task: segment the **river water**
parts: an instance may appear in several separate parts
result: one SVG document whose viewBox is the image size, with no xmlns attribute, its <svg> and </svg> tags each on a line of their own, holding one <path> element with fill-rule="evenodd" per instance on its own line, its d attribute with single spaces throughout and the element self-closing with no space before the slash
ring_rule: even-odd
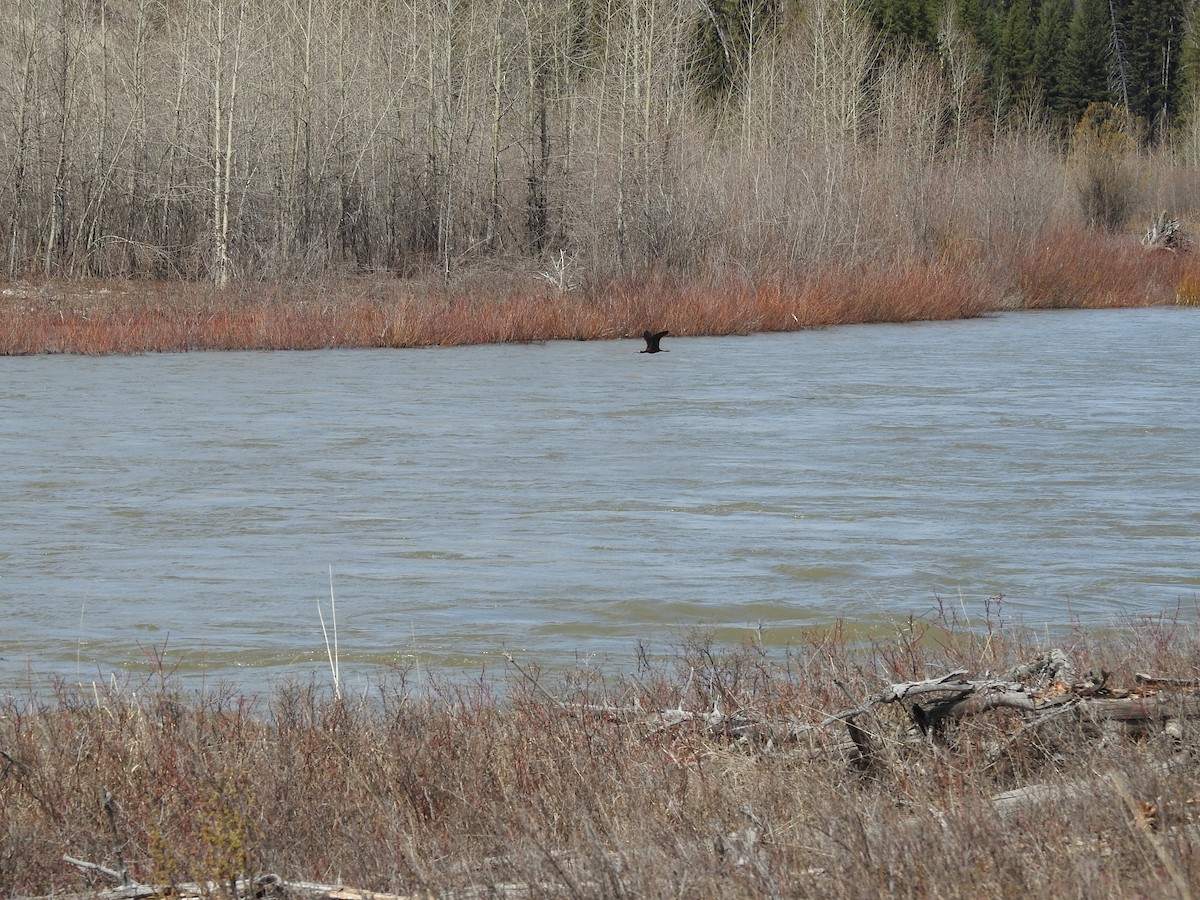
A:
<svg viewBox="0 0 1200 900">
<path fill-rule="evenodd" d="M 342 678 L 365 678 L 391 663 L 475 671 L 502 668 L 504 651 L 549 668 L 585 662 L 630 668 L 639 647 L 668 648 L 695 625 L 781 647 L 841 618 L 882 628 L 942 605 L 975 618 L 993 608 L 1031 627 L 1101 626 L 1197 604 L 1200 521 L 1200 310 L 1166 309 L 1024 313 L 949 323 L 859 326 L 774 335 L 664 340 L 668 353 L 644 356 L 633 341 L 418 350 L 184 354 L 94 358 L 59 356 L 0 359 L 0 688 L 141 674 L 157 654 L 185 680 L 229 680 L 253 690 L 283 678 L 329 677 L 318 603 L 330 629 L 332 577 Z"/>
</svg>

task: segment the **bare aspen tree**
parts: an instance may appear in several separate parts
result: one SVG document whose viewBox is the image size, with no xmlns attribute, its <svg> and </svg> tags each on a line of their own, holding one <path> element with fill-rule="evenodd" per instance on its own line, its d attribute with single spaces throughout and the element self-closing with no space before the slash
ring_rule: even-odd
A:
<svg viewBox="0 0 1200 900">
<path fill-rule="evenodd" d="M 451 118 L 453 103 L 452 73 L 454 49 L 454 0 L 430 0 L 426 15 L 430 26 L 425 83 L 428 102 L 428 112 L 425 128 L 427 148 L 425 178 L 431 205 L 436 212 L 435 234 L 439 265 L 444 279 L 449 279 L 452 268 L 452 256 L 455 250 L 451 210 L 453 199 L 453 175 L 449 170 L 453 163 L 454 144 Z"/>
<path fill-rule="evenodd" d="M 594 77 L 596 96 L 594 100 L 592 154 L 589 206 L 592 218 L 592 247 L 589 254 L 594 263 L 600 259 L 605 229 L 600 223 L 609 217 L 600 217 L 601 189 L 614 182 L 611 244 L 607 247 L 615 257 L 613 262 L 619 270 L 625 264 L 624 182 L 623 173 L 625 137 L 625 82 L 616 63 L 622 43 L 623 4 L 618 0 L 597 0 L 603 5 L 600 17 L 602 28 L 598 69 Z"/>
<path fill-rule="evenodd" d="M 438 56 L 430 55 L 430 82 L 433 113 L 429 122 L 431 177 L 437 199 L 438 219 L 438 245 L 440 265 L 444 278 L 448 280 L 452 270 L 452 258 L 456 252 L 453 219 L 454 141 L 453 114 L 454 0 L 442 0 L 441 8 L 435 13 Z"/>
<path fill-rule="evenodd" d="M 687 51 L 684 35 L 693 19 L 676 0 L 632 0 L 626 3 L 613 2 L 596 4 L 590 37 L 595 49 L 587 70 L 587 88 L 573 100 L 573 119 L 591 135 L 586 148 L 586 200 L 573 187 L 571 196 L 586 204 L 588 216 L 574 215 L 588 246 L 588 260 L 594 274 L 635 269 L 667 259 L 673 248 L 671 215 L 672 189 L 663 179 L 676 179 L 682 147 L 680 140 L 681 123 L 691 102 L 690 90 L 682 82 Z M 577 141 L 571 152 L 579 164 L 584 149 Z"/>
<path fill-rule="evenodd" d="M 526 145 L 527 167 L 526 234 L 533 254 L 540 257 L 546 250 L 549 227 L 548 181 L 551 163 L 550 110 L 550 83 L 553 77 L 552 40 L 552 13 L 545 0 L 534 0 L 523 4 L 522 12 L 525 26 L 525 60 L 526 74 L 525 93 L 527 141 Z"/>
<path fill-rule="evenodd" d="M 656 87 L 653 80 L 657 47 L 658 9 L 655 0 L 635 4 L 635 14 L 630 21 L 629 45 L 633 51 L 628 58 L 631 64 L 626 77 L 632 77 L 632 97 L 635 108 L 635 131 L 631 148 L 635 165 L 635 183 L 639 189 L 639 216 L 644 238 L 651 218 L 652 178 L 651 174 L 652 154 L 650 143 L 653 129 L 653 98 Z M 648 261 L 646 251 L 647 240 L 639 248 L 639 264 Z"/>
<path fill-rule="evenodd" d="M 157 275 L 228 282 L 241 271 L 266 279 L 313 272 L 388 270 L 451 280 L 482 257 L 511 257 L 513 272 L 581 259 L 575 275 L 593 280 L 638 271 L 781 273 L 905 252 L 934 253 L 946 232 L 987 220 L 987 235 L 1003 239 L 1067 215 L 1062 162 L 1033 106 L 1022 124 L 1002 108 L 989 149 L 975 146 L 984 69 L 982 54 L 947 10 L 940 25 L 941 68 L 919 53 L 883 58 L 861 0 L 743 0 L 357 0 L 105 0 L 0 0 L 0 213 L 6 273 Z M 708 61 L 720 72 L 697 75 Z M 1038 187 L 1020 166 L 1038 171 Z"/>
<path fill-rule="evenodd" d="M 874 224 L 875 234 L 889 236 L 888 246 L 903 249 L 906 255 L 918 258 L 939 248 L 934 244 L 946 236 L 936 232 L 942 225 L 943 201 L 949 192 L 938 166 L 939 133 L 946 103 L 937 61 L 920 51 L 913 51 L 890 55 L 882 63 L 877 80 L 875 147 L 876 177 L 888 190 L 878 192 L 887 200 L 874 207 L 881 214 Z"/>
<path fill-rule="evenodd" d="M 328 130 L 328 149 L 320 171 L 327 172 L 335 191 L 332 207 L 335 211 L 339 261 L 350 263 L 357 269 L 369 268 L 374 257 L 371 208 L 370 181 L 366 166 L 371 154 L 372 144 L 384 122 L 389 120 L 393 101 L 387 97 L 381 102 L 371 75 L 372 23 L 388 5 L 367 0 L 360 6 L 330 3 L 332 18 L 329 30 L 331 94 L 326 100 L 332 107 Z"/>
<path fill-rule="evenodd" d="M 916 50 L 888 56 L 880 67 L 876 85 L 875 138 L 877 148 L 886 159 L 899 160 L 906 170 L 927 170 L 937 161 L 940 142 L 940 128 L 947 104 L 937 60 L 920 51 Z"/>
<path fill-rule="evenodd" d="M 616 122 L 610 122 L 606 114 L 607 84 L 601 88 L 601 110 L 595 121 L 596 157 L 610 155 L 613 161 L 612 180 L 613 199 L 612 230 L 614 263 L 618 271 L 624 271 L 629 262 L 628 227 L 626 220 L 625 202 L 629 187 L 625 164 L 629 157 L 628 140 L 630 100 L 630 80 L 636 69 L 629 56 L 637 50 L 630 32 L 635 32 L 636 15 L 642 0 L 630 0 L 627 5 L 615 0 L 608 0 L 605 21 L 605 80 L 615 80 L 614 96 Z M 593 186 L 601 178 L 606 168 L 597 167 L 593 176 Z"/>
<path fill-rule="evenodd" d="M 608 92 L 611 85 L 610 67 L 613 29 L 613 10 L 611 0 L 596 0 L 595 27 L 593 38 L 596 45 L 586 97 L 587 117 L 591 123 L 592 136 L 588 146 L 590 176 L 587 181 L 587 199 L 579 204 L 587 210 L 586 256 L 593 275 L 597 273 L 600 256 L 600 230 L 598 226 L 600 195 L 603 173 L 604 142 Z"/>
<path fill-rule="evenodd" d="M 821 146 L 830 147 L 844 159 L 854 154 L 858 144 L 858 132 L 866 113 L 867 95 L 865 89 L 867 75 L 878 57 L 879 47 L 866 22 L 864 11 L 857 0 L 814 0 L 808 17 L 811 60 L 805 99 L 809 114 L 808 137 L 817 141 Z"/>
<path fill-rule="evenodd" d="M 569 242 L 568 207 L 573 179 L 573 137 L 578 124 L 576 98 L 585 76 L 584 61 L 594 53 L 592 42 L 596 36 L 584 30 L 589 20 L 589 3 L 552 3 L 545 0 L 525 0 L 520 5 L 523 65 L 520 92 L 523 134 L 517 139 L 523 159 L 525 190 L 525 236 L 530 253 L 540 257 L 550 250 L 558 250 L 562 262 Z"/>
<path fill-rule="evenodd" d="M 33 204 L 30 175 L 34 145 L 35 110 L 38 72 L 36 65 L 41 38 L 39 32 L 40 19 L 35 8 L 36 0 L 20 0 L 12 17 L 1 26 L 7 33 L 11 54 L 5 81 L 10 87 L 7 116 L 12 125 L 11 133 L 6 130 L 2 135 L 9 152 L 5 155 L 11 162 L 9 176 L 6 180 L 9 188 L 6 244 L 7 270 L 9 277 L 16 276 L 25 264 L 24 236 L 28 231 L 28 218 Z"/>
<path fill-rule="evenodd" d="M 952 150 L 954 160 L 962 162 L 968 150 L 968 140 L 981 94 L 985 67 L 985 58 L 972 36 L 960 26 L 953 5 L 946 5 L 938 24 L 938 46 L 944 69 L 953 126 Z"/>
<path fill-rule="evenodd" d="M 1177 130 L 1174 135 L 1174 142 L 1179 148 L 1186 164 L 1194 168 L 1200 168 L 1200 85 L 1191 86 L 1182 104 L 1187 108 L 1188 113 L 1183 120 L 1183 127 Z"/>
<path fill-rule="evenodd" d="M 637 211 L 643 227 L 649 219 L 651 196 L 650 172 L 651 154 L 648 144 L 652 127 L 655 28 L 657 24 L 656 0 L 628 0 L 619 19 L 617 75 L 620 87 L 614 150 L 616 157 L 615 188 L 615 226 L 617 265 L 620 270 L 646 262 L 644 241 L 631 246 L 631 211 Z"/>
<path fill-rule="evenodd" d="M 188 243 L 190 235 L 185 223 L 189 217 L 183 207 L 185 199 L 202 191 L 202 186 L 187 184 L 186 159 L 202 154 L 200 148 L 193 149 L 185 145 L 188 124 L 185 115 L 195 79 L 199 73 L 194 71 L 193 52 L 195 21 L 189 10 L 184 10 L 177 16 L 171 16 L 170 7 L 166 7 L 170 30 L 171 44 L 175 51 L 168 60 L 174 70 L 175 91 L 169 105 L 169 123 L 165 129 L 167 136 L 163 165 L 158 221 L 158 243 L 168 259 L 178 259 Z"/>
<path fill-rule="evenodd" d="M 360 100 L 354 111 L 353 152 L 349 164 L 349 182 L 354 192 L 354 210 L 357 239 L 356 260 L 360 268 L 386 265 L 391 254 L 387 238 L 389 215 L 384 211 L 396 201 L 390 193 L 393 183 L 391 166 L 396 148 L 394 127 L 397 120 L 397 111 L 403 111 L 406 90 L 404 85 L 381 76 L 380 71 L 387 72 L 391 66 L 392 40 L 388 29 L 382 25 L 396 12 L 391 0 L 367 0 L 365 21 L 357 22 L 362 60 L 357 64 L 355 77 Z"/>
<path fill-rule="evenodd" d="M 810 8 L 800 52 L 809 60 L 800 74 L 803 89 L 791 93 L 802 100 L 801 108 L 780 105 L 781 114 L 789 117 L 802 153 L 820 161 L 818 166 L 801 173 L 800 182 L 806 185 L 810 200 L 809 233 L 816 253 L 827 253 L 835 247 L 842 258 L 856 254 L 861 238 L 862 185 L 858 181 L 861 158 L 860 133 L 868 110 L 867 77 L 878 58 L 879 47 L 857 0 L 814 0 Z"/>
<path fill-rule="evenodd" d="M 468 260 L 484 245 L 486 232 L 486 193 L 479 188 L 477 179 L 486 171 L 486 143 L 478 121 L 486 121 L 488 56 L 492 42 L 488 34 L 488 16 L 479 5 L 459 0 L 446 0 L 443 106 L 446 159 L 442 218 L 446 224 L 443 244 L 442 273 L 447 279 L 460 262 Z"/>
<path fill-rule="evenodd" d="M 83 43 L 86 67 L 83 90 L 91 114 L 83 124 L 92 128 L 83 138 L 90 139 L 91 170 L 81 174 L 81 206 L 72 240 L 72 275 L 94 274 L 92 267 L 98 263 L 94 256 L 103 249 L 109 190 L 114 171 L 120 162 L 131 127 L 128 118 L 117 135 L 113 130 L 114 81 L 111 62 L 115 49 L 111 33 L 107 6 L 102 4 L 98 11 L 98 22 L 91 23 L 91 40 Z M 102 265 L 100 272 L 108 268 Z"/>
<path fill-rule="evenodd" d="M 763 20 L 767 12 L 756 2 L 748 2 L 743 11 L 746 39 L 744 52 L 738 56 L 738 68 L 737 79 L 740 97 L 741 117 L 741 151 L 748 160 L 760 141 L 770 136 L 770 129 L 765 127 L 770 118 L 770 106 L 772 95 L 768 78 L 770 58 L 769 23 Z"/>
<path fill-rule="evenodd" d="M 211 209 L 211 279 L 219 288 L 227 285 L 232 273 L 232 261 L 230 255 L 230 203 L 233 189 L 232 178 L 234 159 L 234 128 L 238 107 L 238 78 L 242 63 L 242 41 L 245 16 L 244 0 L 210 0 L 208 25 L 211 29 L 212 41 L 210 71 L 212 98 L 210 113 L 211 134 L 210 161 L 212 182 Z"/>
<path fill-rule="evenodd" d="M 319 27 L 316 12 L 317 0 L 294 0 L 289 7 L 288 37 L 291 45 L 289 58 L 292 89 L 289 93 L 290 139 L 286 180 L 282 187 L 280 226 L 278 244 L 284 257 L 307 254 L 313 236 L 315 215 L 313 189 L 315 94 L 314 80 L 316 32 Z"/>
<path fill-rule="evenodd" d="M 138 273 L 145 250 L 151 249 L 152 266 L 158 265 L 166 248 L 150 247 L 153 237 L 150 231 L 148 200 L 151 189 L 150 106 L 152 101 L 148 58 L 154 18 L 163 16 L 161 0 L 138 0 L 133 12 L 132 33 L 127 33 L 123 51 L 116 54 L 116 76 L 121 82 L 128 115 L 128 138 L 130 149 L 125 167 L 122 203 L 123 209 L 113 224 L 121 229 L 120 239 L 126 243 L 124 254 L 130 275 Z"/>
<path fill-rule="evenodd" d="M 560 113 L 560 125 L 558 161 L 559 197 L 555 242 L 561 255 L 574 238 L 568 232 L 569 213 L 567 206 L 572 193 L 575 173 L 574 141 L 578 108 L 575 99 L 580 85 L 586 76 L 584 61 L 589 52 L 582 39 L 586 32 L 586 9 L 591 5 L 578 2 L 560 5 L 559 25 L 553 47 Z"/>
<path fill-rule="evenodd" d="M 350 166 L 353 107 L 363 102 L 355 83 L 356 56 L 351 31 L 351 18 L 358 10 L 345 4 L 339 4 L 332 8 L 333 16 L 329 33 L 333 41 L 331 51 L 333 62 L 334 105 L 330 139 L 330 166 L 333 182 L 336 186 L 337 233 L 339 242 L 339 259 L 345 261 L 355 256 L 356 225 Z"/>
<path fill-rule="evenodd" d="M 54 165 L 50 194 L 46 231 L 43 246 L 43 273 L 48 276 L 61 273 L 66 246 L 68 197 L 67 186 L 69 158 L 68 152 L 72 129 L 77 126 L 76 111 L 78 100 L 78 75 L 79 33 L 74 0 L 60 0 L 57 10 L 56 56 L 53 63 L 53 90 L 55 123 L 56 127 Z"/>
<path fill-rule="evenodd" d="M 436 246 L 436 208 L 429 191 L 429 151 L 433 143 L 428 133 L 432 125 L 428 95 L 432 90 L 432 83 L 426 77 L 431 50 L 429 46 L 432 25 L 427 4 L 422 0 L 409 0 L 396 8 L 387 20 L 384 73 L 386 88 L 396 94 L 388 135 L 389 151 L 383 155 L 388 191 L 384 221 L 389 265 L 408 271 L 423 254 L 433 251 Z"/>
<path fill-rule="evenodd" d="M 496 0 L 491 21 L 492 33 L 490 76 L 488 88 L 490 99 L 489 138 L 489 174 L 487 212 L 484 240 L 487 251 L 492 254 L 499 249 L 499 231 L 502 214 L 501 202 L 502 178 L 502 154 L 505 114 L 510 104 L 505 92 L 508 49 L 505 28 L 506 5 L 504 0 Z"/>
<path fill-rule="evenodd" d="M 383 142 L 386 128 L 391 121 L 398 98 L 389 85 L 378 78 L 377 61 L 381 54 L 378 23 L 393 10 L 390 0 L 366 0 L 364 20 L 357 23 L 362 60 L 358 68 L 357 79 L 364 100 L 357 111 L 350 182 L 353 191 L 356 241 L 356 263 L 361 270 L 378 266 L 382 252 L 380 226 L 383 217 L 379 214 L 383 187 L 380 164 L 385 151 Z"/>
<path fill-rule="evenodd" d="M 646 79 L 648 90 L 643 109 L 643 129 L 646 135 L 644 164 L 643 214 L 648 241 L 647 259 L 653 263 L 682 264 L 686 251 L 674 218 L 674 205 L 680 174 L 683 139 L 683 124 L 694 103 L 690 89 L 685 86 L 683 75 L 687 53 L 689 15 L 684 11 L 690 7 L 677 0 L 668 0 L 657 13 L 657 22 L 653 32 L 655 51 L 647 61 Z"/>
</svg>

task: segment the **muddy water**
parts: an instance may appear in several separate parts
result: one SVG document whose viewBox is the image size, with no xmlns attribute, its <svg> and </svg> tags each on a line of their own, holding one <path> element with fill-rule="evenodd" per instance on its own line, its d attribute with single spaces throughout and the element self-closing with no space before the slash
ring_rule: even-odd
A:
<svg viewBox="0 0 1200 900">
<path fill-rule="evenodd" d="M 1177 607 L 1194 616 L 1200 579 L 1200 309 L 1011 314 L 967 322 L 840 328 L 786 335 L 663 341 L 670 353 L 642 355 L 633 341 L 425 350 L 0 359 L 0 690 L 59 676 L 84 682 L 142 670 L 156 653 L 188 679 L 229 680 L 255 690 L 283 677 L 321 676 L 326 665 L 318 602 L 329 626 L 331 568 L 343 677 L 360 679 L 390 663 L 460 668 L 501 667 L 504 650 L 550 667 L 585 660 L 628 666 L 640 642 L 663 649 L 696 624 L 735 639 L 756 629 L 775 647 L 840 618 L 881 626 L 944 604 L 975 618 L 1001 594 L 1004 616 L 1051 629 L 1073 621 L 1101 625 Z"/>
</svg>

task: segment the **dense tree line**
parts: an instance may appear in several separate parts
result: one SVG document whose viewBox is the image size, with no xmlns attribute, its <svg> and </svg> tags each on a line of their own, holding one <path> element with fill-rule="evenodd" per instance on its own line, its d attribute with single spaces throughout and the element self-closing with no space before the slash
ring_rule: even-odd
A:
<svg viewBox="0 0 1200 900">
<path fill-rule="evenodd" d="M 1003 105 L 1042 103 L 1063 125 L 1072 126 L 1091 103 L 1100 102 L 1120 106 L 1141 123 L 1149 136 L 1160 135 L 1184 111 L 1185 77 L 1196 77 L 1185 70 L 1189 22 L 1196 5 L 1190 0 L 868 0 L 872 21 L 888 39 L 913 42 L 935 50 L 940 30 L 959 22 L 987 54 L 986 86 L 991 99 Z"/>
<path fill-rule="evenodd" d="M 1064 213 L 1063 142 L 1093 103 L 1123 113 L 1089 118 L 1164 148 L 1172 128 L 1190 122 L 1188 0 L 530 0 L 0 0 L 0 266 L 8 275 L 284 278 L 350 271 L 453 274 L 479 264 L 572 282 L 649 269 L 779 274 L 816 265 L 926 256 L 1033 231 Z M 1120 222 L 1107 176 L 1099 182 L 1105 225 Z"/>
</svg>

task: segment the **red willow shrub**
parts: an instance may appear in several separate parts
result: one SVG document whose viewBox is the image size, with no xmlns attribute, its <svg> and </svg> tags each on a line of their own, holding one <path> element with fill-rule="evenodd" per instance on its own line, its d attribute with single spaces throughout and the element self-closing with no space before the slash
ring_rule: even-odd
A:
<svg viewBox="0 0 1200 900">
<path fill-rule="evenodd" d="M 132 282 L 101 286 L 64 282 L 13 284 L 0 297 L 0 355 L 68 352 L 90 354 L 215 350 L 262 350 L 437 346 L 553 340 L 602 340 L 640 335 L 646 328 L 668 328 L 675 335 L 729 335 L 862 323 L 957 319 L 981 315 L 998 309 L 1131 306 L 1197 302 L 1200 279 L 1188 253 L 1146 250 L 1132 237 L 1063 229 L 1008 259 L 969 257 L 946 263 L 901 261 L 891 265 L 827 266 L 815 271 L 757 279 L 747 277 L 686 279 L 657 272 L 615 279 L 584 292 L 565 292 L 513 275 L 497 275 L 482 288 L 478 278 L 450 288 L 381 277 L 353 277 L 318 285 L 245 284 L 221 291 L 207 285 Z"/>
<path fill-rule="evenodd" d="M 1018 288 L 1024 309 L 1132 307 L 1171 304 L 1179 297 L 1190 262 L 1190 254 L 1163 250 L 1148 250 L 1127 236 L 1078 229 L 1057 231 L 1017 262 Z"/>
</svg>

